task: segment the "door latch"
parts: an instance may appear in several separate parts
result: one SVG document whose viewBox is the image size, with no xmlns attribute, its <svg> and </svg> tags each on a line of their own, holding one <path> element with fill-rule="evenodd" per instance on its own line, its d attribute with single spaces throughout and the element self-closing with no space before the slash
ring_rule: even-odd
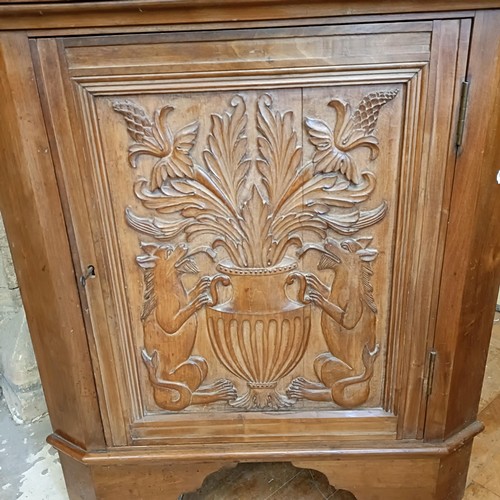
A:
<svg viewBox="0 0 500 500">
<path fill-rule="evenodd" d="M 92 265 L 88 265 L 85 274 L 80 277 L 80 282 L 83 288 L 84 287 L 85 287 L 88 280 L 91 279 L 95 278 L 96 274 L 95 273 L 95 267 Z"/>
</svg>

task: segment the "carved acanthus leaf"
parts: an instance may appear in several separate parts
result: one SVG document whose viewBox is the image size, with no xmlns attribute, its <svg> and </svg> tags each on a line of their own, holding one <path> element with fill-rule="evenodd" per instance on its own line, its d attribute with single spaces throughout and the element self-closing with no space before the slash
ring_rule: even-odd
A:
<svg viewBox="0 0 500 500">
<path fill-rule="evenodd" d="M 189 225 L 194 221 L 188 218 L 181 218 L 173 220 L 167 220 L 157 217 L 141 217 L 133 213 L 131 209 L 127 208 L 125 212 L 127 221 L 132 228 L 141 233 L 151 236 L 160 241 L 168 241 L 185 231 Z"/>
<path fill-rule="evenodd" d="M 293 113 L 289 111 L 283 114 L 271 110 L 272 100 L 268 94 L 264 94 L 258 101 L 257 127 L 260 134 L 257 140 L 260 155 L 257 161 L 257 166 L 267 188 L 270 202 L 272 206 L 278 206 L 289 186 L 293 181 L 300 166 L 301 161 L 302 149 L 297 146 L 297 135 L 293 127 Z"/>
<path fill-rule="evenodd" d="M 363 211 L 358 209 L 348 212 L 332 214 L 319 215 L 320 219 L 328 226 L 328 228 L 340 234 L 345 235 L 353 234 L 363 229 L 371 226 L 380 221 L 385 217 L 387 210 L 387 203 L 385 201 L 373 210 Z"/>
<path fill-rule="evenodd" d="M 271 245 L 271 237 L 269 230 L 271 222 L 269 204 L 262 197 L 258 189 L 254 186 L 252 190 L 250 198 L 245 203 L 242 208 L 242 226 L 246 236 L 243 242 L 243 247 L 249 259 L 248 263 L 249 267 L 260 268 L 270 265 L 268 259 L 268 250 Z"/>
<path fill-rule="evenodd" d="M 235 212 L 241 202 L 241 191 L 251 162 L 246 158 L 247 150 L 247 140 L 245 134 L 247 119 L 245 103 L 241 96 L 237 95 L 231 100 L 232 113 L 226 112 L 221 116 L 214 113 L 211 117 L 211 131 L 208 137 L 208 149 L 203 152 L 203 157 L 208 174 L 207 178 L 217 183 Z"/>
<path fill-rule="evenodd" d="M 396 90 L 388 92 L 375 92 L 366 96 L 352 115 L 348 105 L 339 100 L 333 100 L 328 104 L 337 111 L 334 131 L 322 120 L 305 119 L 309 138 L 316 150 L 311 162 L 302 165 L 302 152 L 293 123 L 293 111 L 280 112 L 274 110 L 271 95 L 263 94 L 257 100 L 257 148 L 256 165 L 261 178 L 258 182 L 249 179 L 250 161 L 248 157 L 246 131 L 248 120 L 245 98 L 238 94 L 233 97 L 228 110 L 221 114 L 213 114 L 202 165 L 195 164 L 190 156 L 198 133 L 198 123 L 192 123 L 173 133 L 167 120 L 174 107 L 165 106 L 156 111 L 152 120 L 141 107 L 127 101 L 114 104 L 114 109 L 124 116 L 129 134 L 136 141 L 128 148 L 132 165 L 141 154 L 157 158 L 148 179 L 140 178 L 135 185 L 135 193 L 145 208 L 154 210 L 158 216 L 146 218 L 127 212 L 127 220 L 136 230 L 162 240 L 184 235 L 188 241 L 210 234 L 212 248 L 223 248 L 235 265 L 245 267 L 274 266 L 282 260 L 291 246 L 301 246 L 304 233 L 322 239 L 328 230 L 343 234 L 352 234 L 381 220 L 388 209 L 384 202 L 373 210 L 363 211 L 356 206 L 368 199 L 375 187 L 375 175 L 367 171 L 361 173 L 348 152 L 356 147 L 368 147 L 373 154 L 377 150 L 376 139 L 370 135 L 374 130 L 380 108 L 397 94 Z"/>
<path fill-rule="evenodd" d="M 155 125 L 154 130 L 161 142 L 162 147 L 161 160 L 154 166 L 154 174 L 156 174 L 156 188 L 159 188 L 167 178 L 184 178 L 190 176 L 193 163 L 190 156 L 190 152 L 195 142 L 198 131 L 198 123 L 192 123 L 187 125 L 174 134 L 167 123 L 167 117 L 173 110 L 171 106 L 167 106 L 155 112 Z"/>
</svg>

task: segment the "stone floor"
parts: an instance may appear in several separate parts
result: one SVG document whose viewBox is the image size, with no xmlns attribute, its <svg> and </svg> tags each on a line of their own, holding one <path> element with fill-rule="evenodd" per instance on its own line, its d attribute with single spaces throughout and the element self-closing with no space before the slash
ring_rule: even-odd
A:
<svg viewBox="0 0 500 500">
<path fill-rule="evenodd" d="M 57 453 L 44 441 L 51 431 L 50 422 L 46 416 L 31 424 L 19 425 L 14 423 L 4 401 L 0 400 L 0 500 L 69 500 L 66 491 Z"/>
<path fill-rule="evenodd" d="M 45 442 L 46 435 L 50 433 L 50 425 L 47 416 L 29 425 L 16 425 L 12 420 L 4 403 L 0 401 L 0 500 L 68 500 L 57 455 Z M 274 500 L 304 499 L 311 500 L 353 500 L 353 496 L 347 492 L 338 490 L 330 486 L 323 475 L 312 471 L 296 469 L 287 463 L 269 464 L 241 464 L 229 471 L 222 470 L 208 477 L 199 491 L 183 494 L 183 500 L 227 500 L 231 499 Z M 466 492 L 464 500 L 500 500 L 500 314 L 496 314 L 480 406 L 479 419 L 485 423 L 487 429 L 475 439 Z"/>
</svg>

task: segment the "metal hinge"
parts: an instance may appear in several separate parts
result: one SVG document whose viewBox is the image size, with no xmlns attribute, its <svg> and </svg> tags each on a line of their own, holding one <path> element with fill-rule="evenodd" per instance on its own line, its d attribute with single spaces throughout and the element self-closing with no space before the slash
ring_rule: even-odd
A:
<svg viewBox="0 0 500 500">
<path fill-rule="evenodd" d="M 463 81 L 461 87 L 460 105 L 458 123 L 457 127 L 456 142 L 456 146 L 460 147 L 462 144 L 464 132 L 467 108 L 468 103 L 469 87 L 470 85 L 468 81 Z"/>
<path fill-rule="evenodd" d="M 434 349 L 429 352 L 429 359 L 428 364 L 429 362 L 427 381 L 426 393 L 427 397 L 431 395 L 434 375 L 435 361 L 436 361 L 437 353 Z"/>
</svg>

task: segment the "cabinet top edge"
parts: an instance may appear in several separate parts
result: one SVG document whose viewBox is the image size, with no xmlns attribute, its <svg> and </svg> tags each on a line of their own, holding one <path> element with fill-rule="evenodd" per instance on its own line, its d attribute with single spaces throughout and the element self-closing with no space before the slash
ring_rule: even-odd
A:
<svg viewBox="0 0 500 500">
<path fill-rule="evenodd" d="M 415 2 L 411 0 L 359 0 L 355 2 L 343 0 L 252 0 L 243 0 L 236 2 L 232 0 L 109 0 L 80 1 L 54 0 L 47 1 L 37 0 L 26 0 L 22 2 L 5 0 L 0 2 L 0 30 L 7 31 L 16 30 L 64 29 L 124 27 L 131 26 L 145 26 L 163 24 L 192 24 L 212 22 L 259 21 L 282 19 L 296 19 L 306 17 L 342 17 L 351 16 L 436 13 L 458 13 L 467 10 L 489 9 L 500 8 L 500 0 L 434 0 L 423 2 Z"/>
</svg>

